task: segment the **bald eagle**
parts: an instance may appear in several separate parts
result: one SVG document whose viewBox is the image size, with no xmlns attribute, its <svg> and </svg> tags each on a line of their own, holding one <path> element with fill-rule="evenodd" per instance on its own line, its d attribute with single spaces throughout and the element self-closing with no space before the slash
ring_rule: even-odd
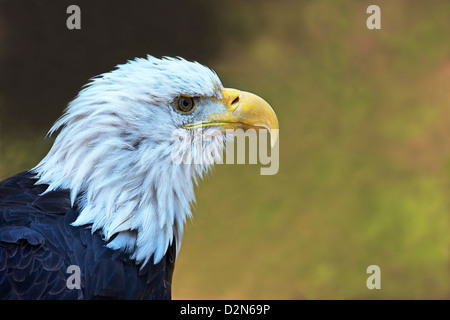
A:
<svg viewBox="0 0 450 320">
<path fill-rule="evenodd" d="M 207 156 L 220 154 L 227 136 L 212 132 L 233 128 L 266 128 L 272 133 L 278 129 L 278 121 L 272 108 L 261 98 L 248 92 L 224 88 L 216 73 L 203 65 L 180 58 L 158 58 L 147 56 L 119 65 L 112 71 L 93 78 L 67 107 L 64 114 L 50 129 L 49 134 L 57 133 L 54 143 L 47 155 L 34 168 L 14 176 L 0 183 L 0 299 L 170 299 L 174 264 L 179 251 L 185 222 L 191 215 L 191 206 L 194 201 L 194 186 L 214 164 L 213 162 L 173 161 L 175 146 L 200 143 L 200 147 L 193 150 L 209 150 Z M 210 138 L 201 140 L 174 138 L 174 133 L 177 129 L 189 137 L 196 135 Z M 185 158 L 196 156 L 179 147 L 175 153 Z"/>
</svg>

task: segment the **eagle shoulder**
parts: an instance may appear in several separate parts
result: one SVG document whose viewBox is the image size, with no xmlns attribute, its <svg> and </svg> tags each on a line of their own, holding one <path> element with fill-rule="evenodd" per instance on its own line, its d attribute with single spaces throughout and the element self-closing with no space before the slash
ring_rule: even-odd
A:
<svg viewBox="0 0 450 320">
<path fill-rule="evenodd" d="M 165 257 L 157 264 L 148 263 L 143 266 L 136 265 L 135 261 L 130 259 L 129 254 L 106 247 L 106 243 L 99 232 L 92 233 L 89 227 L 72 227 L 71 223 L 77 218 L 78 208 L 70 206 L 70 192 L 66 190 L 58 190 L 45 193 L 47 185 L 37 185 L 33 173 L 27 171 L 0 182 L 0 299 L 171 299 L 171 283 L 175 257 L 175 244 L 171 245 Z M 80 272 L 80 289 L 68 289 L 67 280 L 72 274 L 67 272 L 70 265 L 78 265 Z"/>
</svg>

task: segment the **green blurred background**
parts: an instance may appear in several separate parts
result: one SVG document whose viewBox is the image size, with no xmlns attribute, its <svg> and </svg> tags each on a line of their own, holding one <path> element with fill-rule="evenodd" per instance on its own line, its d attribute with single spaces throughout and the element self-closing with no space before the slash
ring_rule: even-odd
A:
<svg viewBox="0 0 450 320">
<path fill-rule="evenodd" d="M 217 72 L 225 86 L 251 91 L 265 98 L 275 108 L 280 124 L 280 170 L 275 176 L 260 176 L 258 165 L 220 165 L 198 188 L 193 221 L 188 222 L 174 275 L 173 298 L 181 299 L 450 299 L 450 199 L 450 2 L 445 0 L 417 1 L 320 1 L 174 1 L 165 4 L 140 1 L 70 1 L 81 6 L 83 30 L 69 31 L 65 24 L 67 3 L 60 1 L 0 0 L 0 179 L 33 167 L 50 149 L 52 139 L 43 140 L 47 131 L 88 79 L 136 56 L 155 55 L 181 56 L 206 64 Z M 381 30 L 368 30 L 366 8 L 373 3 L 381 7 Z M 368 290 L 366 268 L 373 263 L 381 268 L 381 290 Z"/>
</svg>

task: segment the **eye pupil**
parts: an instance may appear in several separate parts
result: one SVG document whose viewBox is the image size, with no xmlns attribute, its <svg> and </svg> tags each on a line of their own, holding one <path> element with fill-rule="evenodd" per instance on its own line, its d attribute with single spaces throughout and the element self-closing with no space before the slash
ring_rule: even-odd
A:
<svg viewBox="0 0 450 320">
<path fill-rule="evenodd" d="M 192 110 L 194 107 L 195 106 L 193 98 L 189 97 L 180 97 L 176 103 L 176 108 L 180 111 L 184 112 L 188 112 Z"/>
</svg>

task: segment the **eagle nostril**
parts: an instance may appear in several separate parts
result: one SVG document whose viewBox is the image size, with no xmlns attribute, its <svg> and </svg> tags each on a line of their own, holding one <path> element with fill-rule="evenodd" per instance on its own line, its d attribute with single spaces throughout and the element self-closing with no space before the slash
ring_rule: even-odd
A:
<svg viewBox="0 0 450 320">
<path fill-rule="evenodd" d="M 238 97 L 237 95 L 231 103 L 231 105 L 230 105 L 232 110 L 234 110 L 238 107 L 240 100 L 239 94 Z"/>
</svg>

